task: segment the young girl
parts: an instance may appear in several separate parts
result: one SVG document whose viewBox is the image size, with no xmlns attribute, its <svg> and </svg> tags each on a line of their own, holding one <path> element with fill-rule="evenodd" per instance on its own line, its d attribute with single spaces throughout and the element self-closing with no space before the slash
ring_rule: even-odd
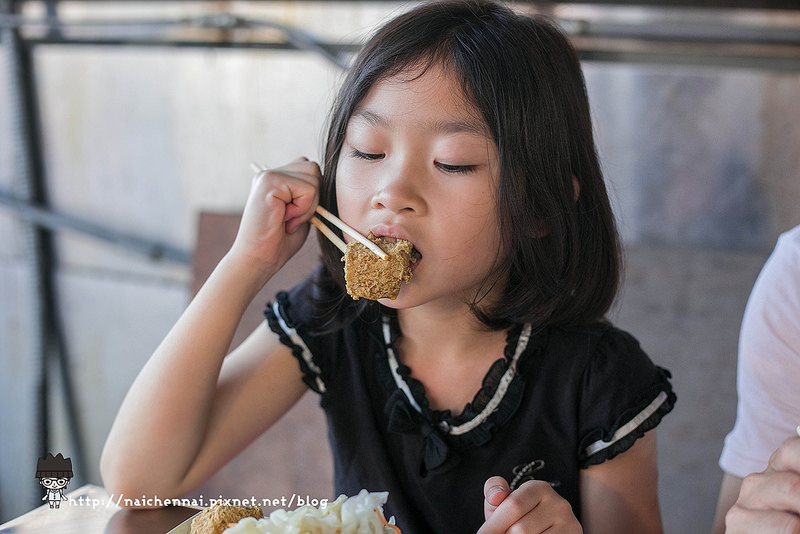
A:
<svg viewBox="0 0 800 534">
<path fill-rule="evenodd" d="M 255 177 L 235 243 L 135 381 L 111 430 L 101 463 L 105 484 L 113 493 L 178 496 L 195 488 L 277 420 L 309 387 L 319 394 L 328 420 L 337 492 L 389 491 L 388 511 L 405 533 L 522 532 L 661 533 L 657 480 L 655 427 L 676 401 L 665 371 L 654 365 L 631 336 L 602 321 L 618 287 L 619 243 L 594 147 L 587 98 L 578 60 L 565 37 L 546 20 L 523 17 L 497 4 L 474 0 L 424 4 L 388 23 L 365 45 L 343 84 L 331 118 L 323 170 L 305 158 Z M 418 251 L 412 279 L 394 300 L 354 301 L 345 294 L 340 251 L 321 239 L 323 262 L 310 279 L 278 297 L 267 309 L 267 321 L 227 357 L 228 345 L 244 309 L 260 288 L 301 247 L 318 202 L 363 233 L 410 240 Z"/>
</svg>

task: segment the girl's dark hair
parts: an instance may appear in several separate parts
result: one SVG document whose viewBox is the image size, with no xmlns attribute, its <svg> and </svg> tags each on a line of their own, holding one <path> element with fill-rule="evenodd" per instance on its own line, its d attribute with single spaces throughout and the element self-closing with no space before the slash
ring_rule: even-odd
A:
<svg viewBox="0 0 800 534">
<path fill-rule="evenodd" d="M 458 77 L 464 95 L 479 110 L 499 151 L 499 190 L 496 202 L 502 241 L 498 269 L 504 284 L 498 300 L 483 304 L 478 294 L 471 304 L 474 314 L 491 329 L 529 322 L 539 325 L 589 322 L 603 318 L 616 296 L 621 266 L 619 239 L 595 149 L 587 94 L 579 60 L 569 41 L 548 18 L 521 16 L 505 6 L 482 0 L 428 2 L 388 22 L 366 43 L 346 76 L 331 115 L 325 153 L 320 202 L 336 213 L 335 179 L 348 121 L 374 84 L 408 69 L 437 65 Z M 341 253 L 321 237 L 322 256 L 331 277 L 344 289 Z M 487 289 L 497 277 L 486 279 Z"/>
</svg>

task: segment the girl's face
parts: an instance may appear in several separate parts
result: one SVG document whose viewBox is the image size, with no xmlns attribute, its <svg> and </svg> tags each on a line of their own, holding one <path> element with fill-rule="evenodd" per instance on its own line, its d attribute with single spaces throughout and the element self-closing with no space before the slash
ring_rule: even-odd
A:
<svg viewBox="0 0 800 534">
<path fill-rule="evenodd" d="M 337 169 L 336 192 L 340 216 L 363 233 L 406 239 L 412 242 L 422 257 L 412 266 L 413 276 L 410 284 L 403 284 L 397 300 L 381 299 L 382 304 L 397 308 L 406 308 L 433 303 L 446 308 L 461 307 L 472 301 L 496 261 L 499 250 L 499 234 L 496 204 L 499 167 L 497 148 L 477 110 L 462 94 L 459 83 L 445 69 L 433 66 L 424 71 L 412 70 L 387 79 L 372 87 L 349 121 Z"/>
</svg>

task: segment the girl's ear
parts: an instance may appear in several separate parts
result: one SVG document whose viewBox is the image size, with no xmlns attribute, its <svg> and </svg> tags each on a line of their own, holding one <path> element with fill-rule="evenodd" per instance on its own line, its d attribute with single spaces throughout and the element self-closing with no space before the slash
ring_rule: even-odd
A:
<svg viewBox="0 0 800 534">
<path fill-rule="evenodd" d="M 572 174 L 572 180 L 574 195 L 574 200 L 576 203 L 578 199 L 580 194 L 580 185 L 576 175 Z"/>
<path fill-rule="evenodd" d="M 547 236 L 550 232 L 549 224 L 545 221 L 538 218 L 530 235 L 535 238 L 541 238 Z M 580 193 L 580 185 L 576 175 L 572 175 L 573 194 L 574 202 L 577 203 Z"/>
<path fill-rule="evenodd" d="M 531 233 L 531 237 L 536 238 L 542 238 L 546 236 L 550 233 L 550 227 L 548 223 L 541 219 L 537 219 L 533 230 Z"/>
</svg>

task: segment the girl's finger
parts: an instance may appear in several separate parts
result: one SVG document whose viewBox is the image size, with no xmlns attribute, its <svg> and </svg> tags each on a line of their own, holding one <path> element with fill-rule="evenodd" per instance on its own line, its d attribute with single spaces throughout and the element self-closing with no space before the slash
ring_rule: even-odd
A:
<svg viewBox="0 0 800 534">
<path fill-rule="evenodd" d="M 510 493 L 492 512 L 477 534 L 499 534 L 504 533 L 515 524 L 525 524 L 524 532 L 539 533 L 554 525 L 559 519 L 558 514 L 561 513 L 559 500 L 569 507 L 568 503 L 556 495 L 548 483 L 541 481 L 530 481 L 523 484 L 516 490 Z"/>
<path fill-rule="evenodd" d="M 490 477 L 485 483 L 484 488 L 484 508 L 485 520 L 487 520 L 496 509 L 505 499 L 511 492 L 511 490 L 506 480 L 502 477 L 498 476 Z"/>
<path fill-rule="evenodd" d="M 316 163 L 306 161 L 290 164 L 281 168 L 260 172 L 254 177 L 250 195 L 256 203 L 260 203 L 262 198 L 269 205 L 271 196 L 285 206 L 285 221 L 299 217 L 306 219 L 310 217 L 316 206 L 318 194 L 319 168 Z"/>
<path fill-rule="evenodd" d="M 304 157 L 302 157 L 282 167 L 274 170 L 281 172 L 303 179 L 310 180 L 316 183 L 321 176 L 321 170 L 319 166 L 316 162 L 311 161 Z"/>
</svg>

